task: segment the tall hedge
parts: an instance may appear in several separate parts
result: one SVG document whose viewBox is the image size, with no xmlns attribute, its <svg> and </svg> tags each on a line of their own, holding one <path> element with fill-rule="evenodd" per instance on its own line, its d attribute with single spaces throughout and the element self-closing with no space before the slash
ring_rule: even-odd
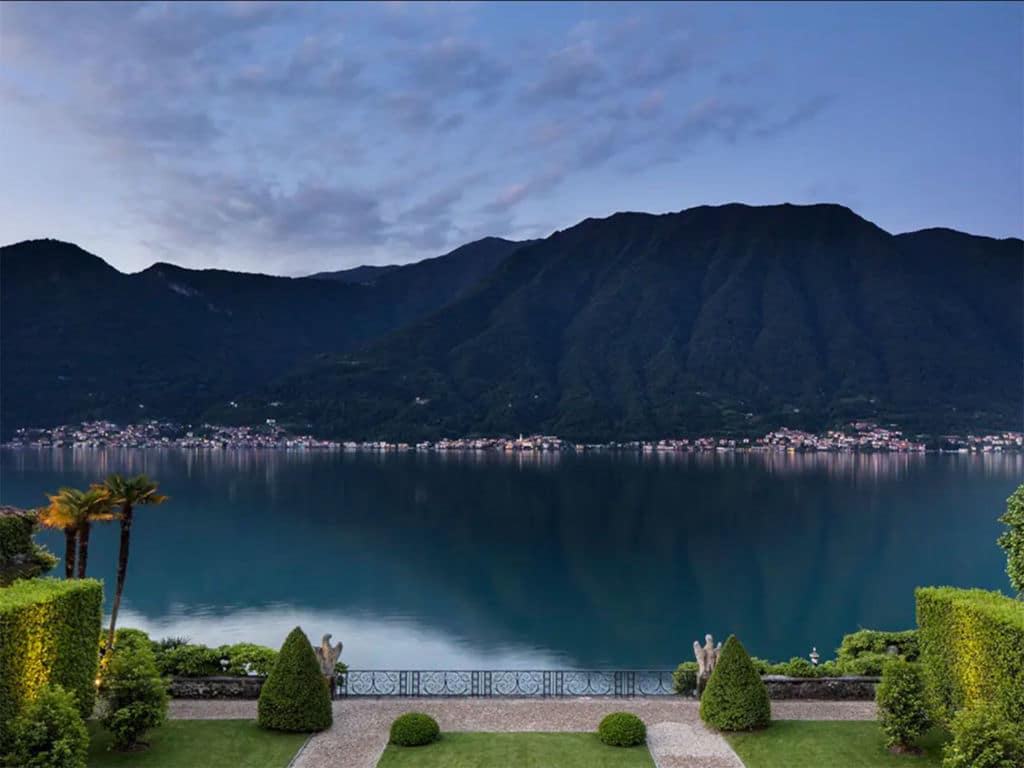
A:
<svg viewBox="0 0 1024 768">
<path fill-rule="evenodd" d="M 16 582 L 10 587 L 0 589 L 0 755 L 10 748 L 10 724 L 26 704 L 47 684 L 59 685 L 75 695 L 79 710 L 83 717 L 91 715 L 95 702 L 95 680 L 98 669 L 98 644 L 103 596 L 102 582 L 90 579 L 74 580 L 34 579 Z"/>
<path fill-rule="evenodd" d="M 1024 722 L 1024 603 L 995 592 L 937 587 L 916 590 L 917 618 L 919 627 L 920 659 L 924 669 L 929 702 L 934 719 L 948 726 L 958 711 L 976 704 L 987 703 L 994 705 L 1012 722 Z"/>
<path fill-rule="evenodd" d="M 261 690 L 258 702 L 258 724 L 265 728 L 277 730 L 300 732 L 312 732 L 326 729 L 332 724 L 332 707 L 327 680 L 321 673 L 319 664 L 308 638 L 300 628 L 296 627 L 287 637 L 278 655 L 277 660 Z"/>
</svg>

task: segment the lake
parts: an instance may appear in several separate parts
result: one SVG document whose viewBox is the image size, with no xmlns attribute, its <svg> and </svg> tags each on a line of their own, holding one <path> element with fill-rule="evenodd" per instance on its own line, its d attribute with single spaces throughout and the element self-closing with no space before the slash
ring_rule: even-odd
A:
<svg viewBox="0 0 1024 768">
<path fill-rule="evenodd" d="M 914 625 L 913 587 L 927 583 L 1009 590 L 1003 553 L 995 544 L 1006 499 L 1024 476 L 1023 455 L 717 453 L 642 456 L 630 455 L 356 454 L 261 451 L 190 452 L 179 450 L 0 450 L 0 502 L 29 507 L 45 503 L 44 493 L 65 485 L 84 486 L 112 472 L 150 474 L 172 501 L 137 513 L 121 625 L 141 627 L 155 637 L 182 636 L 211 645 L 247 640 L 278 647 L 292 626 L 301 625 L 315 643 L 327 631 L 346 644 L 342 657 L 352 668 L 666 668 L 692 658 L 692 641 L 711 631 L 719 639 L 733 632 L 758 656 L 781 660 L 817 649 L 829 658 L 843 635 L 860 627 L 900 630 Z M 114 585 L 117 525 L 95 529 L 90 549 L 90 573 Z M 57 555 L 63 553 L 63 535 L 49 532 L 40 537 Z"/>
</svg>

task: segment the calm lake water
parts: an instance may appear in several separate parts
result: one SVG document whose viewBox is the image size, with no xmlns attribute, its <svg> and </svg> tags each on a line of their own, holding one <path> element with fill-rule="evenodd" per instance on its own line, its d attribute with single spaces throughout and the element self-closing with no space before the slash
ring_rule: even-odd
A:
<svg viewBox="0 0 1024 768">
<path fill-rule="evenodd" d="M 122 625 L 143 628 L 155 636 L 182 635 L 210 645 L 249 640 L 277 647 L 296 623 L 315 641 L 327 631 L 346 644 L 342 658 L 357 668 L 670 667 L 692 656 L 692 641 L 710 631 L 720 638 L 735 632 L 755 655 L 776 659 L 834 649 L 844 633 L 863 627 L 899 629 L 914 625 L 913 588 L 928 583 L 1008 589 L 1003 553 L 995 544 L 1005 500 L 1024 476 L 1022 455 L 865 455 L 705 454 L 642 458 L 634 456 L 351 455 L 315 453 L 89 450 L 0 451 L 0 503 L 35 507 L 61 485 L 85 485 L 113 471 L 150 474 L 173 499 L 162 507 L 137 513 Z M 110 524 L 93 533 L 89 573 L 114 584 L 117 528 Z M 63 536 L 48 533 L 42 537 L 54 553 L 63 553 Z"/>
</svg>

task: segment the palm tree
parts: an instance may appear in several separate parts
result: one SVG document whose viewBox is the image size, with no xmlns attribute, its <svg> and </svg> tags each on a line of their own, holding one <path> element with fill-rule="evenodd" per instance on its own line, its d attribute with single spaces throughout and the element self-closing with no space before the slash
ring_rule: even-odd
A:
<svg viewBox="0 0 1024 768">
<path fill-rule="evenodd" d="M 84 578 L 87 570 L 88 550 L 92 522 L 112 520 L 110 495 L 104 490 L 94 488 L 88 491 L 71 488 L 61 488 L 57 494 L 49 496 L 51 504 L 41 515 L 41 519 L 52 521 L 49 527 L 62 527 L 66 534 L 65 576 L 70 579 L 75 566 L 77 566 L 77 578 Z M 77 556 L 75 556 L 73 544 L 77 537 Z"/>
<path fill-rule="evenodd" d="M 65 578 L 70 579 L 74 578 L 76 538 L 78 519 L 70 512 L 70 507 L 59 494 L 51 497 L 51 505 L 37 510 L 37 516 L 41 525 L 64 532 L 66 541 L 64 561 L 65 565 Z M 62 500 L 58 504 L 58 499 Z"/>
<path fill-rule="evenodd" d="M 165 502 L 168 497 L 157 493 L 158 484 L 144 475 L 140 475 L 126 479 L 114 473 L 102 484 L 93 485 L 94 490 L 101 490 L 107 494 L 112 505 L 120 506 L 120 512 L 117 516 L 120 521 L 120 542 L 116 586 L 111 616 L 111 620 L 104 651 L 104 657 L 111 650 L 115 634 L 117 617 L 125 582 L 129 556 L 130 538 L 134 507 L 142 505 L 156 505 Z"/>
</svg>

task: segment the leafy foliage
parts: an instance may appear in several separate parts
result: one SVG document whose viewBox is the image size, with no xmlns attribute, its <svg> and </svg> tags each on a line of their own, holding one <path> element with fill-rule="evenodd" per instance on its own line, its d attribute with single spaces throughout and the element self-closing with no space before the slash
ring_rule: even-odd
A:
<svg viewBox="0 0 1024 768">
<path fill-rule="evenodd" d="M 621 747 L 629 747 L 641 745 L 646 742 L 646 727 L 643 721 L 634 714 L 625 712 L 616 712 L 608 715 L 601 720 L 598 727 L 598 734 L 601 741 L 607 745 Z"/>
<path fill-rule="evenodd" d="M 899 658 L 893 658 L 886 663 L 881 681 L 875 693 L 881 727 L 886 736 L 886 744 L 892 748 L 911 748 L 914 743 L 930 726 L 930 718 L 927 711 L 923 682 L 918 666 Z"/>
<path fill-rule="evenodd" d="M 73 694 L 81 715 L 86 718 L 91 714 L 96 698 L 94 681 L 98 666 L 97 639 L 99 635 L 103 594 L 101 582 L 93 580 L 62 581 L 51 579 L 16 581 L 11 587 L 0 589 L 0 732 L 0 755 L 10 748 L 10 723 L 46 684 L 59 685 Z"/>
<path fill-rule="evenodd" d="M 723 647 L 720 657 L 702 695 L 699 714 L 706 724 L 723 731 L 751 730 L 768 726 L 771 717 L 770 704 L 766 687 L 742 644 L 735 636 L 730 636 Z"/>
<path fill-rule="evenodd" d="M 228 663 L 224 670 L 225 674 L 238 676 L 255 675 L 265 676 L 270 674 L 277 659 L 278 652 L 267 647 L 251 643 L 240 643 L 229 646 L 225 646 L 219 649 L 219 653 Z"/>
<path fill-rule="evenodd" d="M 258 723 L 265 728 L 288 731 L 309 732 L 324 730 L 332 724 L 331 701 L 326 681 L 321 672 L 310 642 L 302 630 L 297 626 L 288 636 L 283 644 L 275 664 L 260 693 L 258 704 Z"/>
<path fill-rule="evenodd" d="M 35 542 L 32 535 L 37 525 L 37 518 L 33 514 L 0 507 L 0 587 L 7 585 L 17 578 L 32 578 L 53 568 L 57 561 L 45 548 Z"/>
<path fill-rule="evenodd" d="M 953 720 L 951 730 L 953 738 L 947 743 L 944 753 L 943 768 L 1020 768 L 1024 763 L 1024 726 L 1019 721 L 1015 724 L 1002 715 L 995 706 L 981 704 L 961 710 Z"/>
<path fill-rule="evenodd" d="M 394 720 L 390 728 L 389 742 L 396 745 L 410 747 L 427 745 L 437 740 L 441 734 L 437 721 L 426 713 L 410 712 L 400 716 Z"/>
<path fill-rule="evenodd" d="M 86 768 L 89 739 L 83 719 L 77 708 L 74 696 L 58 685 L 53 686 L 47 685 L 41 689 L 34 699 L 26 706 L 12 726 L 13 748 L 8 758 L 9 763 L 20 768 Z"/>
<path fill-rule="evenodd" d="M 221 662 L 222 654 L 216 650 L 203 645 L 181 645 L 158 654 L 157 659 L 159 669 L 161 674 L 188 677 L 202 677 L 222 674 L 224 669 Z"/>
<path fill-rule="evenodd" d="M 864 629 L 844 636 L 837 654 L 837 660 L 842 664 L 869 654 L 887 656 L 892 648 L 896 654 L 908 661 L 916 661 L 919 656 L 919 633 L 917 629 L 895 632 Z M 876 674 L 883 673 L 880 668 Z"/>
<path fill-rule="evenodd" d="M 679 664 L 673 674 L 673 687 L 676 693 L 684 695 L 693 695 L 697 688 L 698 664 L 694 661 L 692 662 L 688 661 Z"/>
<path fill-rule="evenodd" d="M 162 725 L 166 718 L 168 695 L 165 682 L 159 673 L 152 650 L 141 644 L 128 643 L 116 648 L 103 674 L 101 689 L 101 723 L 111 734 L 113 748 L 120 750 L 130 750 L 137 746 L 147 731 Z"/>
<path fill-rule="evenodd" d="M 948 726 L 959 710 L 987 703 L 996 706 L 1010 722 L 1024 722 L 1024 603 L 994 592 L 936 587 L 917 589 L 916 594 L 921 658 L 932 715 L 937 722 Z"/>
<path fill-rule="evenodd" d="M 1007 526 L 1007 530 L 1001 534 L 998 540 L 999 545 L 1003 548 L 1007 556 L 1007 573 L 1014 588 L 1024 599 L 1024 483 L 1007 499 L 1007 509 L 1004 515 L 1000 517 L 999 521 Z"/>
</svg>

